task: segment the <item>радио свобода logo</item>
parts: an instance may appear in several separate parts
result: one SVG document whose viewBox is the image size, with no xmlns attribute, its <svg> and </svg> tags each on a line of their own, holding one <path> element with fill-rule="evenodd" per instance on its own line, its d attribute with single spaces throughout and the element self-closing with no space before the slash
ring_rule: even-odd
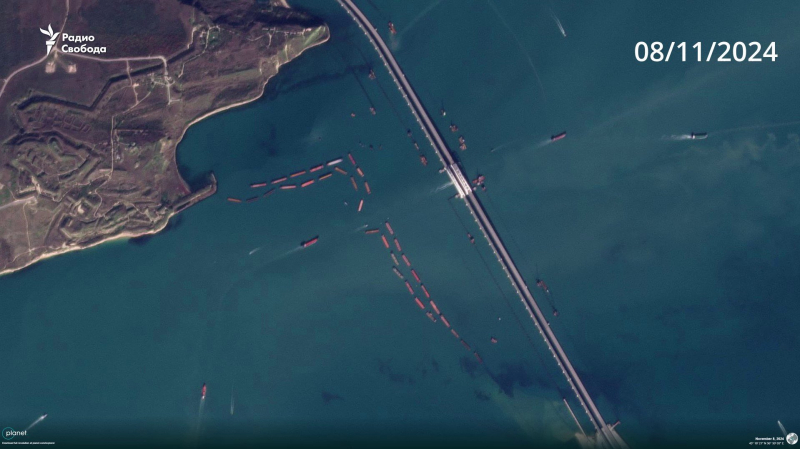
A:
<svg viewBox="0 0 800 449">
<path fill-rule="evenodd" d="M 40 28 L 41 32 L 50 38 L 46 41 L 47 51 L 48 56 L 55 43 L 59 32 L 54 32 L 50 24 L 48 24 L 47 30 Z"/>
</svg>

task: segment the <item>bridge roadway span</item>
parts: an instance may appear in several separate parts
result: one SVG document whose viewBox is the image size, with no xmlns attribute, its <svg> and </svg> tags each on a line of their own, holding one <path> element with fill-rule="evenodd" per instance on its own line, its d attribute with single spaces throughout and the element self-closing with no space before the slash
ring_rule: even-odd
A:
<svg viewBox="0 0 800 449">
<path fill-rule="evenodd" d="M 623 448 L 628 447 L 611 426 L 607 425 L 579 377 L 526 284 L 480 201 L 473 192 L 463 168 L 446 145 L 393 55 L 379 34 L 359 8 L 350 0 L 337 0 L 363 30 L 383 61 L 419 124 L 444 166 L 453 183 L 475 219 L 513 285 L 564 375 L 597 431 L 597 437 L 602 445 L 614 448 Z"/>
</svg>

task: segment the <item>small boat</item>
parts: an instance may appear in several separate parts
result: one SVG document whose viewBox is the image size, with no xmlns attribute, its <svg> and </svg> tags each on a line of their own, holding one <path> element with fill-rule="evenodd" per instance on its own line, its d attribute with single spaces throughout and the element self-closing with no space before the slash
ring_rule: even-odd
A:
<svg viewBox="0 0 800 449">
<path fill-rule="evenodd" d="M 708 137 L 708 133 L 705 132 L 701 133 L 697 133 L 691 132 L 690 134 L 690 138 L 694 140 L 702 140 L 707 138 Z"/>
<path fill-rule="evenodd" d="M 354 189 L 354 190 L 358 191 L 357 183 L 356 182 L 353 176 L 350 177 L 352 185 Z"/>
<path fill-rule="evenodd" d="M 388 23 L 388 27 L 391 34 L 397 34 L 397 33 L 396 29 L 394 25 L 391 21 L 389 22 Z"/>
<path fill-rule="evenodd" d="M 372 115 L 376 115 L 376 111 L 375 107 L 370 107 L 370 111 Z"/>
<path fill-rule="evenodd" d="M 289 178 L 285 177 L 279 177 L 281 178 L 277 178 L 271 181 L 271 184 L 277 184 L 285 181 Z"/>
<path fill-rule="evenodd" d="M 415 301 L 419 308 L 424 310 L 425 308 L 425 307 L 421 301 L 420 302 L 419 298 L 415 297 Z"/>
<path fill-rule="evenodd" d="M 441 116 L 444 117 L 445 117 L 447 113 L 446 114 L 446 110 L 442 107 L 440 110 Z"/>
<path fill-rule="evenodd" d="M 249 186 L 252 188 L 259 188 L 267 186 L 267 183 L 265 182 L 262 182 L 258 183 L 254 183 Z"/>
<path fill-rule="evenodd" d="M 452 123 L 451 124 L 449 128 L 453 133 L 457 132 L 459 128 L 458 127 L 456 124 Z"/>
<path fill-rule="evenodd" d="M 302 242 L 301 243 L 302 248 L 306 248 L 311 246 L 315 244 L 319 240 L 318 236 L 309 240 Z"/>
<path fill-rule="evenodd" d="M 368 182 L 365 181 L 364 184 L 366 192 L 368 195 L 371 194 L 371 190 L 369 186 Z"/>
<path fill-rule="evenodd" d="M 427 166 L 428 162 L 426 156 L 422 155 L 420 155 L 420 160 L 423 166 Z"/>
<path fill-rule="evenodd" d="M 332 173 L 328 172 L 327 173 L 320 175 L 318 179 L 320 180 L 320 181 L 328 178 L 332 176 Z"/>
<path fill-rule="evenodd" d="M 290 178 L 292 178 L 300 176 L 306 173 L 306 170 L 303 170 L 290 174 Z"/>
<path fill-rule="evenodd" d="M 469 233 L 468 232 L 468 237 L 472 245 L 473 244 L 474 246 L 475 242 L 475 238 Z"/>
<path fill-rule="evenodd" d="M 420 286 L 424 293 L 427 298 L 430 298 L 430 295 L 425 286 L 421 284 Z"/>
<path fill-rule="evenodd" d="M 537 278 L 536 281 L 536 285 L 540 288 L 547 294 L 551 293 L 550 292 L 549 288 L 546 283 L 542 280 Z"/>
<path fill-rule="evenodd" d="M 495 344 L 499 341 L 494 337 L 491 337 L 490 339 L 491 343 Z"/>
<path fill-rule="evenodd" d="M 358 208 L 358 212 L 361 212 L 364 204 L 364 200 L 362 199 L 361 198 Z"/>
<path fill-rule="evenodd" d="M 390 224 L 387 219 L 387 221 L 385 221 L 385 225 L 387 229 L 391 235 L 395 235 L 394 234 L 393 230 Z"/>
<path fill-rule="evenodd" d="M 324 164 L 320 164 L 320 165 L 315 166 L 309 169 L 309 172 L 312 173 L 320 170 L 325 166 Z"/>
<path fill-rule="evenodd" d="M 242 201 L 240 199 L 231 197 L 229 197 L 228 196 L 227 201 L 235 203 L 241 203 Z"/>
<path fill-rule="evenodd" d="M 437 306 L 433 300 L 429 301 L 429 302 L 432 308 L 437 314 L 441 314 L 441 313 Z"/>
<path fill-rule="evenodd" d="M 201 392 L 201 400 L 204 400 L 206 396 L 207 391 L 207 387 L 205 383 L 202 385 Z"/>
<path fill-rule="evenodd" d="M 560 140 L 566 137 L 566 131 L 565 131 L 558 134 L 554 135 L 551 136 L 551 140 L 552 142 Z"/>
<path fill-rule="evenodd" d="M 326 165 L 331 166 L 337 165 L 343 161 L 343 158 L 336 158 L 326 163 Z"/>
<path fill-rule="evenodd" d="M 376 79 L 376 75 L 373 69 L 370 69 L 368 75 L 369 79 L 374 80 Z"/>
</svg>

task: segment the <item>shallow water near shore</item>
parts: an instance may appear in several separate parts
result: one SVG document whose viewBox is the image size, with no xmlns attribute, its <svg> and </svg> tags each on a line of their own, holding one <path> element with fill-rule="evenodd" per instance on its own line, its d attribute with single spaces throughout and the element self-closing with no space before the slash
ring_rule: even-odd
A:
<svg viewBox="0 0 800 449">
<path fill-rule="evenodd" d="M 259 438 L 364 442 L 390 435 L 402 440 L 542 443 L 572 447 L 577 428 L 561 400 L 566 396 L 587 431 L 591 427 L 464 206 L 456 201 L 436 158 L 364 36 L 335 2 L 293 2 L 319 15 L 331 25 L 332 40 L 283 67 L 260 100 L 193 125 L 179 146 L 178 163 L 188 181 L 215 172 L 220 192 L 174 218 L 168 230 L 145 240 L 112 243 L 55 258 L 0 280 L 3 309 L 0 425 L 22 428 L 46 411 L 50 416 L 30 434 L 63 442 L 69 432 L 90 428 L 135 430 L 187 444 Z M 779 435 L 775 421 L 780 418 L 790 432 L 800 427 L 793 373 L 800 367 L 793 354 L 800 343 L 791 323 L 798 312 L 800 147 L 796 119 L 798 94 L 791 81 L 798 68 L 793 20 L 800 7 L 788 2 L 767 10 L 745 2 L 729 3 L 725 12 L 685 17 L 696 4 L 606 6 L 569 2 L 553 7 L 568 36 L 562 37 L 545 4 L 500 2 L 372 2 L 358 3 L 386 37 L 385 22 L 392 20 L 400 32 L 387 38 L 408 77 L 453 148 L 463 133 L 469 150 L 458 153 L 471 175 L 486 174 L 488 191 L 479 193 L 531 286 L 538 274 L 548 282 L 560 315 L 550 321 L 607 420 L 635 447 L 688 438 L 747 443 L 757 436 Z M 778 61 L 758 64 L 636 63 L 633 48 L 638 40 L 731 40 L 778 41 Z M 406 254 L 448 321 L 485 361 L 481 366 L 441 322 L 431 323 L 390 268 L 393 263 L 378 235 L 364 235 L 364 227 L 380 227 L 388 217 Z M 340 156 L 351 173 L 347 152 L 352 152 L 372 189 L 370 196 L 340 173 L 306 188 L 279 192 L 251 203 L 231 204 L 225 197 L 252 197 L 251 183 L 269 180 Z M 707 141 L 681 141 L 668 138 L 693 131 L 709 131 Z M 405 130 L 410 128 L 430 163 L 422 166 Z M 202 417 L 197 414 L 201 384 L 209 385 Z M 549 136 L 565 129 L 568 138 L 548 145 Z M 317 235 L 319 243 L 299 251 L 298 244 Z M 459 125 L 459 135 L 447 131 L 451 120 Z M 535 75 L 515 37 L 536 66 Z M 367 79 L 372 65 L 378 80 Z"/>
</svg>

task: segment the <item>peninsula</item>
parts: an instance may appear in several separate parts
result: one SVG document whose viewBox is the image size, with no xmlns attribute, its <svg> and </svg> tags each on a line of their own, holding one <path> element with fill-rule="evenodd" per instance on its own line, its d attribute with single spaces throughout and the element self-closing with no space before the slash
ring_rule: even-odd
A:
<svg viewBox="0 0 800 449">
<path fill-rule="evenodd" d="M 93 246 L 109 240 L 155 233 L 163 229 L 173 215 L 216 192 L 216 180 L 212 173 L 203 186 L 192 189 L 180 175 L 176 161 L 176 147 L 189 126 L 213 114 L 254 100 L 262 96 L 266 83 L 286 64 L 309 48 L 327 41 L 330 33 L 325 23 L 303 12 L 291 9 L 284 1 L 258 2 L 251 0 L 119 0 L 103 2 L 84 0 L 46 0 L 39 2 L 8 0 L 1 22 L 0 43 L 6 54 L 0 55 L 0 187 L 0 275 L 15 271 L 48 257 Z M 92 37 L 85 45 L 105 50 L 97 52 L 70 51 L 82 45 L 61 37 Z M 58 33 L 54 45 L 47 41 L 50 33 Z"/>
</svg>

